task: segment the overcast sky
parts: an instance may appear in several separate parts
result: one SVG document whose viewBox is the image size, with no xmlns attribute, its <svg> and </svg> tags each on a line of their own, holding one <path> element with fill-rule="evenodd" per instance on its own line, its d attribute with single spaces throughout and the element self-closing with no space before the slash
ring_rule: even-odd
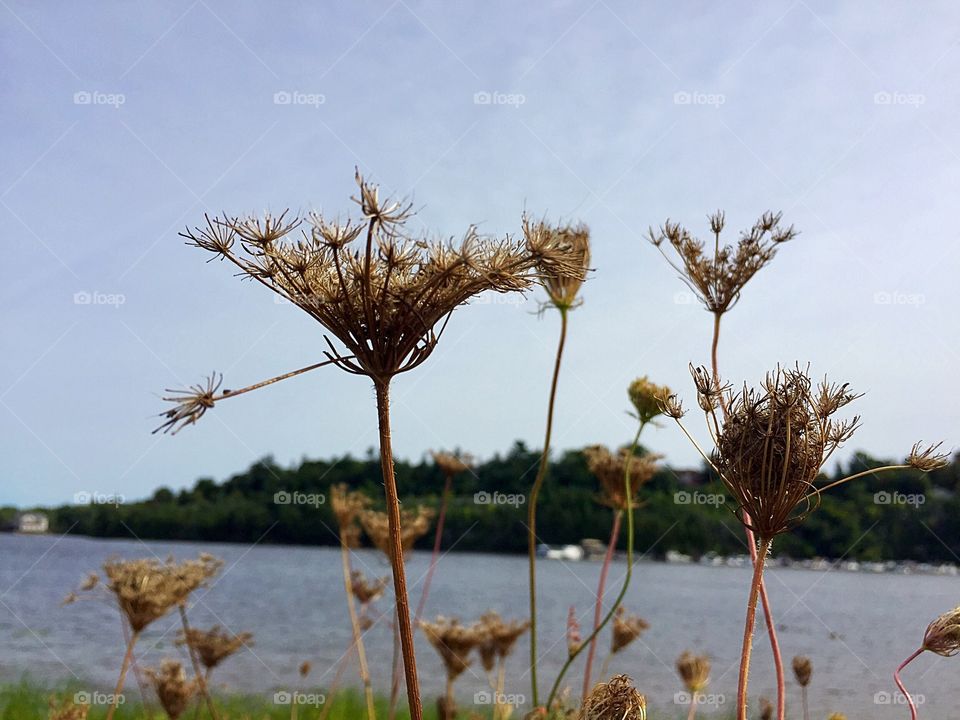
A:
<svg viewBox="0 0 960 720">
<path fill-rule="evenodd" d="M 865 424 L 849 446 L 883 456 L 901 456 L 916 439 L 957 441 L 958 262 L 960 11 L 954 3 L 838 3 L 589 2 L 456 4 L 429 2 L 242 4 L 210 0 L 122 3 L 39 3 L 0 1 L 0 194 L 3 351 L 0 355 L 0 503 L 67 503 L 80 491 L 142 497 L 162 484 L 180 489 L 204 475 L 221 480 L 269 453 L 281 463 L 364 451 L 377 442 L 371 383 L 329 368 L 217 406 L 200 424 L 174 437 L 152 435 L 163 389 L 196 382 L 216 368 L 234 388 L 314 362 L 324 349 L 321 326 L 182 242 L 176 233 L 211 211 L 352 210 L 354 165 L 391 192 L 414 195 L 424 227 L 453 236 L 474 221 L 491 234 L 517 233 L 522 210 L 584 221 L 591 227 L 595 270 L 573 315 L 557 410 L 555 447 L 624 443 L 632 433 L 624 391 L 630 379 L 643 373 L 693 399 L 687 364 L 708 361 L 710 319 L 642 234 L 670 216 L 705 236 L 709 210 L 726 209 L 729 241 L 766 209 L 780 210 L 801 232 L 751 284 L 725 322 L 720 363 L 729 380 L 754 382 L 778 362 L 801 361 L 868 394 L 856 404 Z M 517 440 L 539 447 L 559 318 L 553 313 L 537 319 L 535 295 L 520 304 L 489 303 L 459 308 L 432 359 L 395 383 L 395 451 L 414 460 L 430 448 L 460 447 L 486 458 Z M 646 441 L 680 467 L 697 464 L 696 454 L 674 426 L 665 425 Z"/>
</svg>

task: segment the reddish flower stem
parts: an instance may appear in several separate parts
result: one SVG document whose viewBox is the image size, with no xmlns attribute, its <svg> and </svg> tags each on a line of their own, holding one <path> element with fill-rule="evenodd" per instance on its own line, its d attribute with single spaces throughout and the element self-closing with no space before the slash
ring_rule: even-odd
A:
<svg viewBox="0 0 960 720">
<path fill-rule="evenodd" d="M 894 673 L 894 681 L 905 698 L 910 710 L 911 716 L 911 720 L 917 720 L 918 716 L 916 707 L 912 698 L 906 689 L 900 677 L 901 671 L 911 662 L 924 652 L 925 648 L 921 646 L 905 660 L 897 669 Z"/>
<path fill-rule="evenodd" d="M 599 578 L 596 599 L 593 629 L 595 633 L 599 627 L 602 619 L 603 599 L 604 591 L 609 569 L 618 539 L 622 515 L 622 510 L 615 509 L 610 538 Z M 596 651 L 597 637 L 595 634 L 589 644 L 589 648 L 585 666 L 582 698 L 586 698 L 591 690 L 591 682 L 592 666 Z"/>
</svg>

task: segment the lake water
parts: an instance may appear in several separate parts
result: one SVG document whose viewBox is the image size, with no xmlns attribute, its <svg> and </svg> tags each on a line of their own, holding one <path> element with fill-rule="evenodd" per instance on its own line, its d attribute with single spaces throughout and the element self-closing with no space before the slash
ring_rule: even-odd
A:
<svg viewBox="0 0 960 720">
<path fill-rule="evenodd" d="M 235 691 L 262 693 L 327 684 L 350 638 L 337 549 L 321 548 L 122 541 L 70 537 L 0 535 L 0 635 L 3 645 L 0 681 L 15 681 L 25 674 L 51 684 L 70 679 L 101 690 L 112 686 L 122 657 L 122 631 L 115 606 L 91 600 L 61 607 L 62 597 L 108 557 L 193 556 L 205 550 L 225 559 L 224 570 L 210 590 L 199 592 L 189 613 L 195 626 L 219 624 L 233 631 L 253 631 L 256 643 L 215 670 L 215 684 Z M 852 719 L 906 718 L 910 714 L 894 694 L 891 671 L 920 644 L 927 622 L 960 603 L 960 577 L 883 575 L 773 568 L 767 574 L 785 658 L 809 654 L 815 666 L 810 693 L 812 719 L 842 710 Z M 674 660 L 685 648 L 709 654 L 714 665 L 709 693 L 724 706 L 704 708 L 703 716 L 733 712 L 748 570 L 739 568 L 639 563 L 625 604 L 650 622 L 650 630 L 611 662 L 610 671 L 628 673 L 664 718 L 681 715 L 673 696 L 680 690 Z M 425 616 L 456 615 L 468 622 L 491 607 L 506 617 L 526 617 L 526 561 L 525 557 L 451 553 L 440 560 Z M 539 672 L 544 694 L 566 655 L 564 633 L 568 607 L 575 605 L 585 630 L 592 620 L 592 599 L 601 565 L 544 560 L 539 563 L 542 651 L 549 650 Z M 957 717 L 956 699 L 960 693 L 960 661 L 925 653 L 905 671 L 907 687 L 922 699 L 921 716 L 940 719 Z M 377 601 L 386 616 L 364 636 L 375 684 L 382 690 L 388 683 L 392 641 L 387 599 Z M 164 657 L 184 657 L 173 642 L 178 626 L 173 616 L 152 624 L 140 646 L 139 663 L 156 664 Z M 775 696 L 768 645 L 762 623 L 757 629 L 750 695 Z M 418 632 L 418 656 L 425 698 L 433 698 L 442 688 L 443 668 L 433 650 Z M 529 648 L 524 635 L 509 662 L 507 692 L 530 695 L 524 663 Z M 480 668 L 471 668 L 456 683 L 465 707 L 485 684 Z M 414 552 L 407 565 L 414 607 L 430 554 Z M 371 550 L 354 553 L 354 564 L 369 574 L 388 575 L 387 561 Z M 798 717 L 800 693 L 790 677 L 789 701 Z M 307 659 L 314 667 L 302 686 L 296 668 Z M 616 587 L 626 567 L 618 562 L 611 571 L 611 587 Z M 581 663 L 571 679 L 579 696 Z M 610 639 L 605 634 L 598 655 L 602 661 Z M 344 676 L 355 682 L 353 667 Z"/>
</svg>

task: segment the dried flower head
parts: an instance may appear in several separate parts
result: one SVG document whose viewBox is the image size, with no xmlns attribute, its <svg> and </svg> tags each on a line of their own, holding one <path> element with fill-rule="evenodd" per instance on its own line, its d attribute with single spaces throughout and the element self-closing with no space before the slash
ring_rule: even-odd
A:
<svg viewBox="0 0 960 720">
<path fill-rule="evenodd" d="M 780 226 L 781 214 L 767 212 L 747 231 L 742 232 L 736 248 L 729 245 L 721 246 L 719 238 L 725 224 L 724 214 L 718 211 L 709 218 L 714 239 L 712 251 L 706 250 L 703 242 L 693 237 L 687 229 L 668 220 L 656 233 L 651 227 L 648 238 L 661 252 L 691 290 L 710 312 L 722 315 L 736 303 L 744 286 L 755 274 L 772 260 L 776 253 L 779 245 L 796 237 L 797 233 L 792 226 Z M 671 245 L 679 262 L 665 252 L 664 243 Z"/>
<path fill-rule="evenodd" d="M 774 708 L 770 700 L 765 697 L 761 697 L 759 702 L 760 706 L 760 716 L 761 720 L 773 720 Z"/>
<path fill-rule="evenodd" d="M 627 613 L 625 608 L 622 604 L 617 609 L 614 615 L 611 642 L 611 654 L 617 653 L 626 647 L 639 637 L 643 632 L 649 628 L 649 623 L 635 614 Z"/>
<path fill-rule="evenodd" d="M 504 621 L 496 611 L 487 611 L 473 627 L 479 638 L 478 650 L 483 667 L 488 673 L 494 669 L 497 660 L 503 660 L 510 655 L 518 639 L 530 626 L 530 622 L 525 620 Z"/>
<path fill-rule="evenodd" d="M 138 633 L 155 620 L 165 615 L 176 606 L 185 603 L 190 593 L 207 583 L 221 568 L 223 562 L 203 552 L 198 559 L 176 562 L 170 557 L 164 563 L 154 558 L 135 560 L 108 560 L 103 566 L 106 589 L 114 596 L 119 607 L 134 632 Z"/>
<path fill-rule="evenodd" d="M 606 505 L 615 509 L 628 509 L 625 484 L 628 473 L 631 490 L 630 506 L 637 507 L 637 496 L 641 487 L 653 477 L 657 470 L 657 462 L 663 456 L 650 454 L 642 456 L 630 456 L 628 449 L 622 449 L 615 455 L 604 446 L 597 445 L 586 448 L 582 451 L 586 459 L 589 471 L 597 478 L 601 487 L 601 502 Z"/>
<path fill-rule="evenodd" d="M 241 272 L 301 308 L 341 341 L 348 352 L 342 355 L 328 340 L 330 359 L 345 370 L 384 382 L 423 363 L 433 350 L 448 318 L 455 308 L 482 292 L 524 291 L 550 274 L 580 271 L 579 259 L 566 235 L 536 233 L 522 241 L 482 238 L 471 226 L 459 242 L 442 242 L 411 234 L 406 224 L 412 215 L 409 203 L 380 198 L 378 189 L 356 173 L 360 196 L 352 198 L 360 207 L 363 221 L 331 219 L 313 212 L 304 219 L 268 216 L 261 220 L 232 217 L 206 218 L 205 226 L 181 233 L 192 244 L 234 264 Z M 287 237 L 299 227 L 299 239 Z"/>
<path fill-rule="evenodd" d="M 646 720 L 646 700 L 634 687 L 630 678 L 623 674 L 614 676 L 609 682 L 596 684 L 588 696 L 584 700 L 577 720 Z"/>
<path fill-rule="evenodd" d="M 65 700 L 59 703 L 55 700 L 51 698 L 48 720 L 87 720 L 88 714 L 90 709 L 88 704 L 78 704 L 71 700 Z"/>
<path fill-rule="evenodd" d="M 807 687 L 811 681 L 812 673 L 812 662 L 807 656 L 795 656 L 792 661 L 792 666 L 795 677 L 798 683 L 802 687 Z"/>
<path fill-rule="evenodd" d="M 436 465 L 446 477 L 452 477 L 471 468 L 472 464 L 472 458 L 467 455 L 462 455 L 438 451 L 432 451 L 431 454 Z"/>
<path fill-rule="evenodd" d="M 306 678 L 309 674 L 312 668 L 312 663 L 309 661 L 302 661 L 298 668 L 298 673 L 301 678 Z"/>
<path fill-rule="evenodd" d="M 382 596 L 388 583 L 388 577 L 383 577 L 372 580 L 368 580 L 361 570 L 355 570 L 351 572 L 351 580 L 350 584 L 351 592 L 361 606 L 367 605 Z"/>
<path fill-rule="evenodd" d="M 822 467 L 837 447 L 850 438 L 859 425 L 859 417 L 841 421 L 833 418 L 834 414 L 859 397 L 850 390 L 848 384 L 836 385 L 823 381 L 814 389 L 807 370 L 797 367 L 793 369 L 779 369 L 768 374 L 759 389 L 745 388 L 735 394 L 727 389 L 722 405 L 727 411 L 724 420 L 715 403 L 716 383 L 702 371 L 694 373 L 702 405 L 707 408 L 708 423 L 715 435 L 716 450 L 712 462 L 736 502 L 738 517 L 766 542 L 797 525 L 815 508 L 819 499 L 814 483 Z"/>
<path fill-rule="evenodd" d="M 551 225 L 544 220 L 534 221 L 524 213 L 523 220 L 523 231 L 528 243 L 536 246 L 541 245 L 564 247 L 568 248 L 571 262 L 561 265 L 554 263 L 541 268 L 543 283 L 548 296 L 548 303 L 562 311 L 570 310 L 582 302 L 577 296 L 589 270 L 590 256 L 589 229 L 584 225 Z"/>
<path fill-rule="evenodd" d="M 429 642 L 439 654 L 446 670 L 448 680 L 452 682 L 469 667 L 470 663 L 468 656 L 481 640 L 474 628 L 462 626 L 456 618 L 450 619 L 439 615 L 434 622 L 420 621 L 420 625 Z"/>
<path fill-rule="evenodd" d="M 566 639 L 568 651 L 568 655 L 572 657 L 577 654 L 582 646 L 582 637 L 580 624 L 576 616 L 575 606 L 571 605 L 568 610 L 568 614 L 566 626 Z"/>
<path fill-rule="evenodd" d="M 185 645 L 193 650 L 203 666 L 209 670 L 215 668 L 225 659 L 245 646 L 252 645 L 253 634 L 249 632 L 243 632 L 236 634 L 228 632 L 216 624 L 208 630 L 193 628 L 180 631 L 176 643 L 179 647 Z"/>
<path fill-rule="evenodd" d="M 196 423 L 208 410 L 213 408 L 217 400 L 217 396 L 223 381 L 223 376 L 214 372 L 202 383 L 193 385 L 183 389 L 168 388 L 164 391 L 172 394 L 161 398 L 166 402 L 172 403 L 174 406 L 160 414 L 166 420 L 152 432 L 161 432 L 175 434 L 184 427 Z"/>
<path fill-rule="evenodd" d="M 700 693 L 705 689 L 709 682 L 711 663 L 707 655 L 697 655 L 685 650 L 679 657 L 676 663 L 676 669 L 687 691 L 691 693 Z"/>
<path fill-rule="evenodd" d="M 185 711 L 200 688 L 198 679 L 188 680 L 185 671 L 180 663 L 172 660 L 164 660 L 159 669 L 149 668 L 145 670 L 145 674 L 154 688 L 160 703 L 170 720 L 177 720 Z"/>
<path fill-rule="evenodd" d="M 349 491 L 346 484 L 340 483 L 332 486 L 330 490 L 331 506 L 338 525 L 341 541 L 345 546 L 351 548 L 359 546 L 361 536 L 360 517 L 370 504 L 370 498 L 360 491 Z"/>
<path fill-rule="evenodd" d="M 628 397 L 636 412 L 635 416 L 642 424 L 646 424 L 658 416 L 664 413 L 665 403 L 672 394 L 668 386 L 652 383 L 646 376 L 642 376 L 632 381 L 628 388 Z"/>
<path fill-rule="evenodd" d="M 923 649 L 945 657 L 950 657 L 960 652 L 960 606 L 935 619 L 928 627 L 925 633 L 923 643 Z"/>
<path fill-rule="evenodd" d="M 401 510 L 400 537 L 402 549 L 404 554 L 412 550 L 415 542 L 429 531 L 431 522 L 435 514 L 433 509 L 419 506 L 413 511 L 405 509 Z M 389 557 L 391 544 L 389 524 L 389 519 L 387 513 L 371 510 L 364 510 L 360 516 L 360 521 L 365 531 L 376 547 Z"/>
<path fill-rule="evenodd" d="M 907 460 L 907 464 L 911 467 L 925 472 L 929 472 L 946 466 L 949 458 L 949 454 L 938 452 L 943 443 L 941 442 L 923 448 L 921 443 L 917 442 L 912 448 Z"/>
</svg>

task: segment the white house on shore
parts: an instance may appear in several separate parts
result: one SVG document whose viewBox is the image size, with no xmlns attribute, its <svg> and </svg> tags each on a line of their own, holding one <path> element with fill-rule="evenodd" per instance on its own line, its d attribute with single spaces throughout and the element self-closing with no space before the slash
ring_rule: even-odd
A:
<svg viewBox="0 0 960 720">
<path fill-rule="evenodd" d="M 19 515 L 17 519 L 16 530 L 21 533 L 40 534 L 48 532 L 49 528 L 49 520 L 46 514 L 37 512 L 24 512 Z"/>
</svg>

